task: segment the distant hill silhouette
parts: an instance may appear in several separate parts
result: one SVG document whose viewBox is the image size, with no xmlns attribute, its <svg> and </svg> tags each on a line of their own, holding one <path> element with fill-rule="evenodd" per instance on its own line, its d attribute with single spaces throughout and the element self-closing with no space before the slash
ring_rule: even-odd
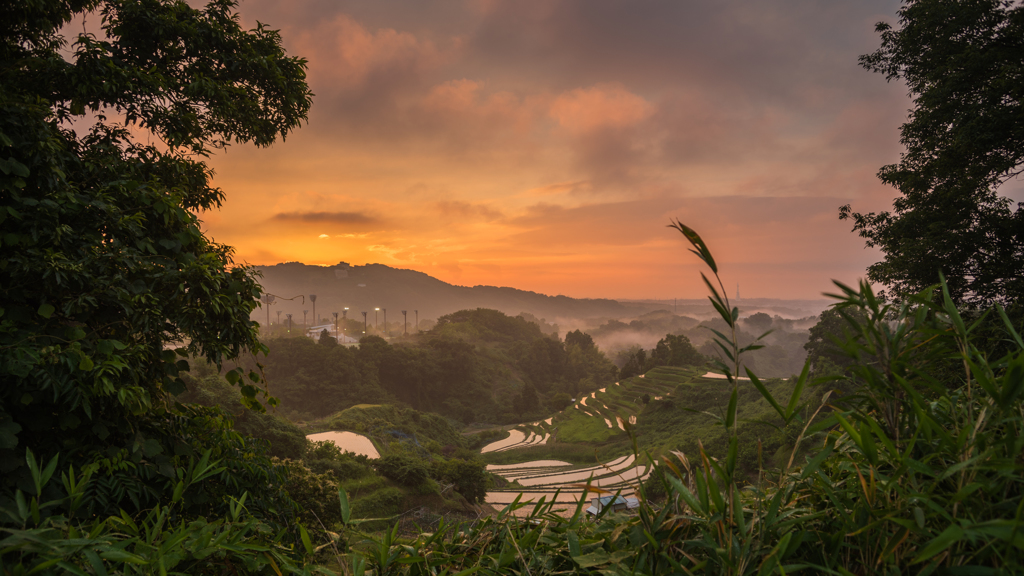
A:
<svg viewBox="0 0 1024 576">
<path fill-rule="evenodd" d="M 306 295 L 306 302 L 278 300 L 271 308 L 271 318 L 276 321 L 276 311 L 293 314 L 293 321 L 302 322 L 302 310 L 309 310 L 309 324 L 313 324 L 313 307 L 308 298 L 310 294 L 317 294 L 316 311 L 321 318 L 330 317 L 332 313 L 349 306 L 348 318 L 362 320 L 361 311 L 368 311 L 371 325 L 375 308 L 387 309 L 389 324 L 402 320 L 401 310 L 407 310 L 410 328 L 414 321 L 414 310 L 418 310 L 420 320 L 433 319 L 462 309 L 491 308 L 513 316 L 526 312 L 553 322 L 560 318 L 590 319 L 631 317 L 650 311 L 656 307 L 650 303 L 623 303 L 608 299 L 580 299 L 563 296 L 551 296 L 509 287 L 479 286 L 468 287 L 449 284 L 418 271 L 393 268 L 383 264 L 319 266 L 291 262 L 268 266 L 256 266 L 263 276 L 261 282 L 265 290 L 281 298 Z M 259 309 L 253 313 L 253 319 L 265 321 L 266 310 Z"/>
<path fill-rule="evenodd" d="M 319 266 L 290 262 L 275 265 L 254 267 L 263 274 L 261 282 L 266 291 L 281 298 L 305 295 L 305 302 L 279 300 L 271 306 L 271 319 L 276 322 L 276 312 L 291 313 L 296 324 L 302 323 L 302 310 L 309 310 L 308 324 L 314 325 L 313 308 L 308 295 L 317 294 L 316 311 L 321 318 L 332 318 L 331 314 L 349 306 L 348 318 L 362 320 L 361 311 L 367 311 L 370 324 L 374 322 L 374 308 L 387 309 L 389 323 L 402 322 L 401 310 L 407 310 L 410 330 L 414 323 L 414 310 L 418 310 L 420 320 L 433 319 L 463 309 L 490 308 L 514 316 L 525 312 L 551 323 L 563 322 L 562 331 L 566 328 L 563 320 L 572 319 L 571 325 L 590 324 L 597 326 L 602 320 L 632 318 L 657 310 L 666 310 L 697 317 L 710 316 L 713 312 L 706 299 L 622 301 L 607 299 L 586 299 L 547 295 L 508 287 L 452 285 L 421 272 L 376 264 L 350 266 L 343 262 L 333 266 Z M 737 302 L 743 315 L 762 310 L 790 317 L 801 317 L 818 314 L 829 303 L 823 300 L 804 301 L 765 299 L 745 299 Z M 263 323 L 266 318 L 266 310 L 261 308 L 253 312 L 253 318 Z M 378 320 L 384 321 L 382 312 Z"/>
</svg>

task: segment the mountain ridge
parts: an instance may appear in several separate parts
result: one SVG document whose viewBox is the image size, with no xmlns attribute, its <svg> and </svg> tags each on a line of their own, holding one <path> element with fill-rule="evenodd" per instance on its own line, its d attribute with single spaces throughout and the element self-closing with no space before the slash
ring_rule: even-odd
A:
<svg viewBox="0 0 1024 576">
<path fill-rule="evenodd" d="M 617 300 L 606 298 L 576 298 L 564 295 L 549 295 L 512 287 L 483 285 L 465 286 L 448 283 L 420 271 L 393 267 L 377 263 L 353 266 L 343 262 L 329 266 L 309 265 L 298 262 L 286 262 L 273 265 L 253 266 L 260 274 L 265 292 L 275 295 L 277 299 L 271 306 L 271 321 L 276 323 L 278 311 L 283 321 L 286 314 L 293 314 L 293 323 L 302 322 L 303 310 L 308 310 L 308 324 L 314 324 L 313 304 L 307 296 L 317 294 L 316 311 L 322 322 L 333 322 L 332 312 L 341 313 L 348 306 L 348 319 L 360 320 L 362 311 L 367 312 L 367 323 L 384 322 L 384 310 L 391 312 L 387 323 L 402 322 L 401 310 L 407 310 L 410 329 L 415 324 L 416 310 L 420 320 L 433 319 L 462 309 L 491 308 L 512 316 L 527 313 L 552 323 L 569 320 L 574 324 L 598 323 L 603 320 L 635 317 L 657 310 L 671 310 L 675 307 L 672 301 L 646 300 Z M 756 311 L 775 308 L 782 309 L 794 316 L 816 314 L 826 306 L 825 301 L 796 301 L 765 299 L 747 299 L 742 302 L 742 308 Z M 711 311 L 710 305 L 703 299 L 679 300 L 679 313 L 703 315 L 704 310 Z M 252 315 L 255 320 L 265 322 L 267 310 L 259 307 Z"/>
</svg>

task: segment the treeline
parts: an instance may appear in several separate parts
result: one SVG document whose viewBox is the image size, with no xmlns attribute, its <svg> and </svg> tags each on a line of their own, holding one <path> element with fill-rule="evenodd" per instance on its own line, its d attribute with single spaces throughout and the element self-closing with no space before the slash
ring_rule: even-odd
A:
<svg viewBox="0 0 1024 576">
<path fill-rule="evenodd" d="M 664 338 L 659 341 L 649 355 L 643 348 L 637 347 L 630 349 L 626 355 L 626 360 L 619 374 L 620 379 L 643 374 L 656 367 L 663 366 L 700 366 L 708 363 L 708 357 L 697 350 L 686 336 L 682 335 L 667 334 Z"/>
<path fill-rule="evenodd" d="M 589 336 L 578 331 L 569 333 L 563 341 L 552 335 L 545 335 L 537 324 L 493 310 L 463 310 L 440 318 L 433 330 L 391 342 L 377 336 L 362 337 L 358 346 L 344 347 L 324 333 L 318 341 L 305 338 L 268 339 L 269 354 L 260 360 L 271 393 L 279 399 L 282 413 L 295 421 L 321 418 L 355 405 L 400 402 L 418 410 L 436 412 L 463 422 L 481 421 L 503 423 L 562 407 L 568 398 L 608 385 L 618 373 L 613 363 L 596 347 Z M 255 368 L 255 358 L 248 361 Z"/>
<path fill-rule="evenodd" d="M 622 377 L 637 375 L 658 366 L 702 365 L 706 360 L 719 357 L 722 353 L 713 343 L 714 331 L 724 332 L 732 330 L 720 319 L 700 321 L 662 311 L 645 315 L 628 323 L 612 320 L 588 332 L 600 342 L 616 343 L 618 348 L 614 355 Z M 746 354 L 743 365 L 767 377 L 786 377 L 799 373 L 807 356 L 808 328 L 818 322 L 818 318 L 812 317 L 793 320 L 758 312 L 740 320 L 736 325 L 738 341 L 745 346 L 764 334 L 759 343 L 763 347 Z M 653 333 L 667 334 L 650 349 L 645 349 L 641 343 Z"/>
</svg>

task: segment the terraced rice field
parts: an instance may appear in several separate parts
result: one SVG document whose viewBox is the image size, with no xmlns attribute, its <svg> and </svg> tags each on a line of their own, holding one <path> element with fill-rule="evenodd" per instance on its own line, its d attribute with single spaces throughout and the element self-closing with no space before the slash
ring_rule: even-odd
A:
<svg viewBox="0 0 1024 576">
<path fill-rule="evenodd" d="M 642 376 L 631 378 L 583 396 L 575 403 L 551 418 L 513 428 L 509 437 L 483 447 L 481 453 L 508 452 L 543 444 L 552 439 L 560 443 L 575 443 L 585 445 L 624 436 L 627 423 L 636 424 L 638 415 L 643 407 L 642 399 L 645 394 L 658 399 L 671 395 L 679 384 L 691 384 L 702 376 L 695 369 L 663 367 L 655 369 Z M 488 470 L 506 479 L 511 484 L 505 488 L 488 492 L 486 502 L 500 508 L 510 503 L 521 494 L 521 501 L 557 498 L 554 511 L 571 515 L 584 492 L 581 485 L 589 481 L 590 485 L 615 492 L 621 490 L 624 497 L 633 495 L 637 483 L 647 478 L 651 470 L 649 462 L 629 454 L 600 465 L 578 465 L 556 460 L 533 460 L 513 464 L 489 465 Z M 532 507 L 527 506 L 516 513 L 528 514 Z"/>
<path fill-rule="evenodd" d="M 379 453 L 369 438 L 352 432 L 344 431 L 333 431 L 308 435 L 307 438 L 311 441 L 331 441 L 344 451 L 353 453 L 359 455 L 364 455 L 372 459 L 376 459 L 380 457 Z"/>
</svg>

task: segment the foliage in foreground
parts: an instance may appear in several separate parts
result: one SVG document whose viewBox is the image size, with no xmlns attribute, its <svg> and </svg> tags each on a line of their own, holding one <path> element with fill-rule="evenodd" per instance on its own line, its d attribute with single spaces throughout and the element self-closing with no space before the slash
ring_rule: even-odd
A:
<svg viewBox="0 0 1024 576">
<path fill-rule="evenodd" d="M 263 443 L 239 436 L 219 409 L 177 404 L 174 395 L 185 390 L 186 357 L 202 358 L 217 366 L 246 354 L 265 352 L 250 316 L 262 291 L 251 268 L 233 265 L 231 248 L 211 241 L 202 231 L 198 213 L 217 208 L 224 199 L 204 158 L 231 141 L 266 146 L 301 125 L 311 105 L 303 60 L 286 55 L 278 33 L 261 25 L 249 31 L 240 27 L 234 0 L 213 0 L 201 9 L 173 0 L 72 0 L 0 3 L 0 405 L 0 573 L 204 572 L 208 571 L 273 572 L 300 538 L 280 467 L 272 464 Z M 249 409 L 260 411 L 274 400 L 260 393 L 258 372 L 227 371 Z M 92 12 L 101 18 L 102 34 L 77 34 L 70 45 L 64 37 L 67 24 Z"/>
</svg>

